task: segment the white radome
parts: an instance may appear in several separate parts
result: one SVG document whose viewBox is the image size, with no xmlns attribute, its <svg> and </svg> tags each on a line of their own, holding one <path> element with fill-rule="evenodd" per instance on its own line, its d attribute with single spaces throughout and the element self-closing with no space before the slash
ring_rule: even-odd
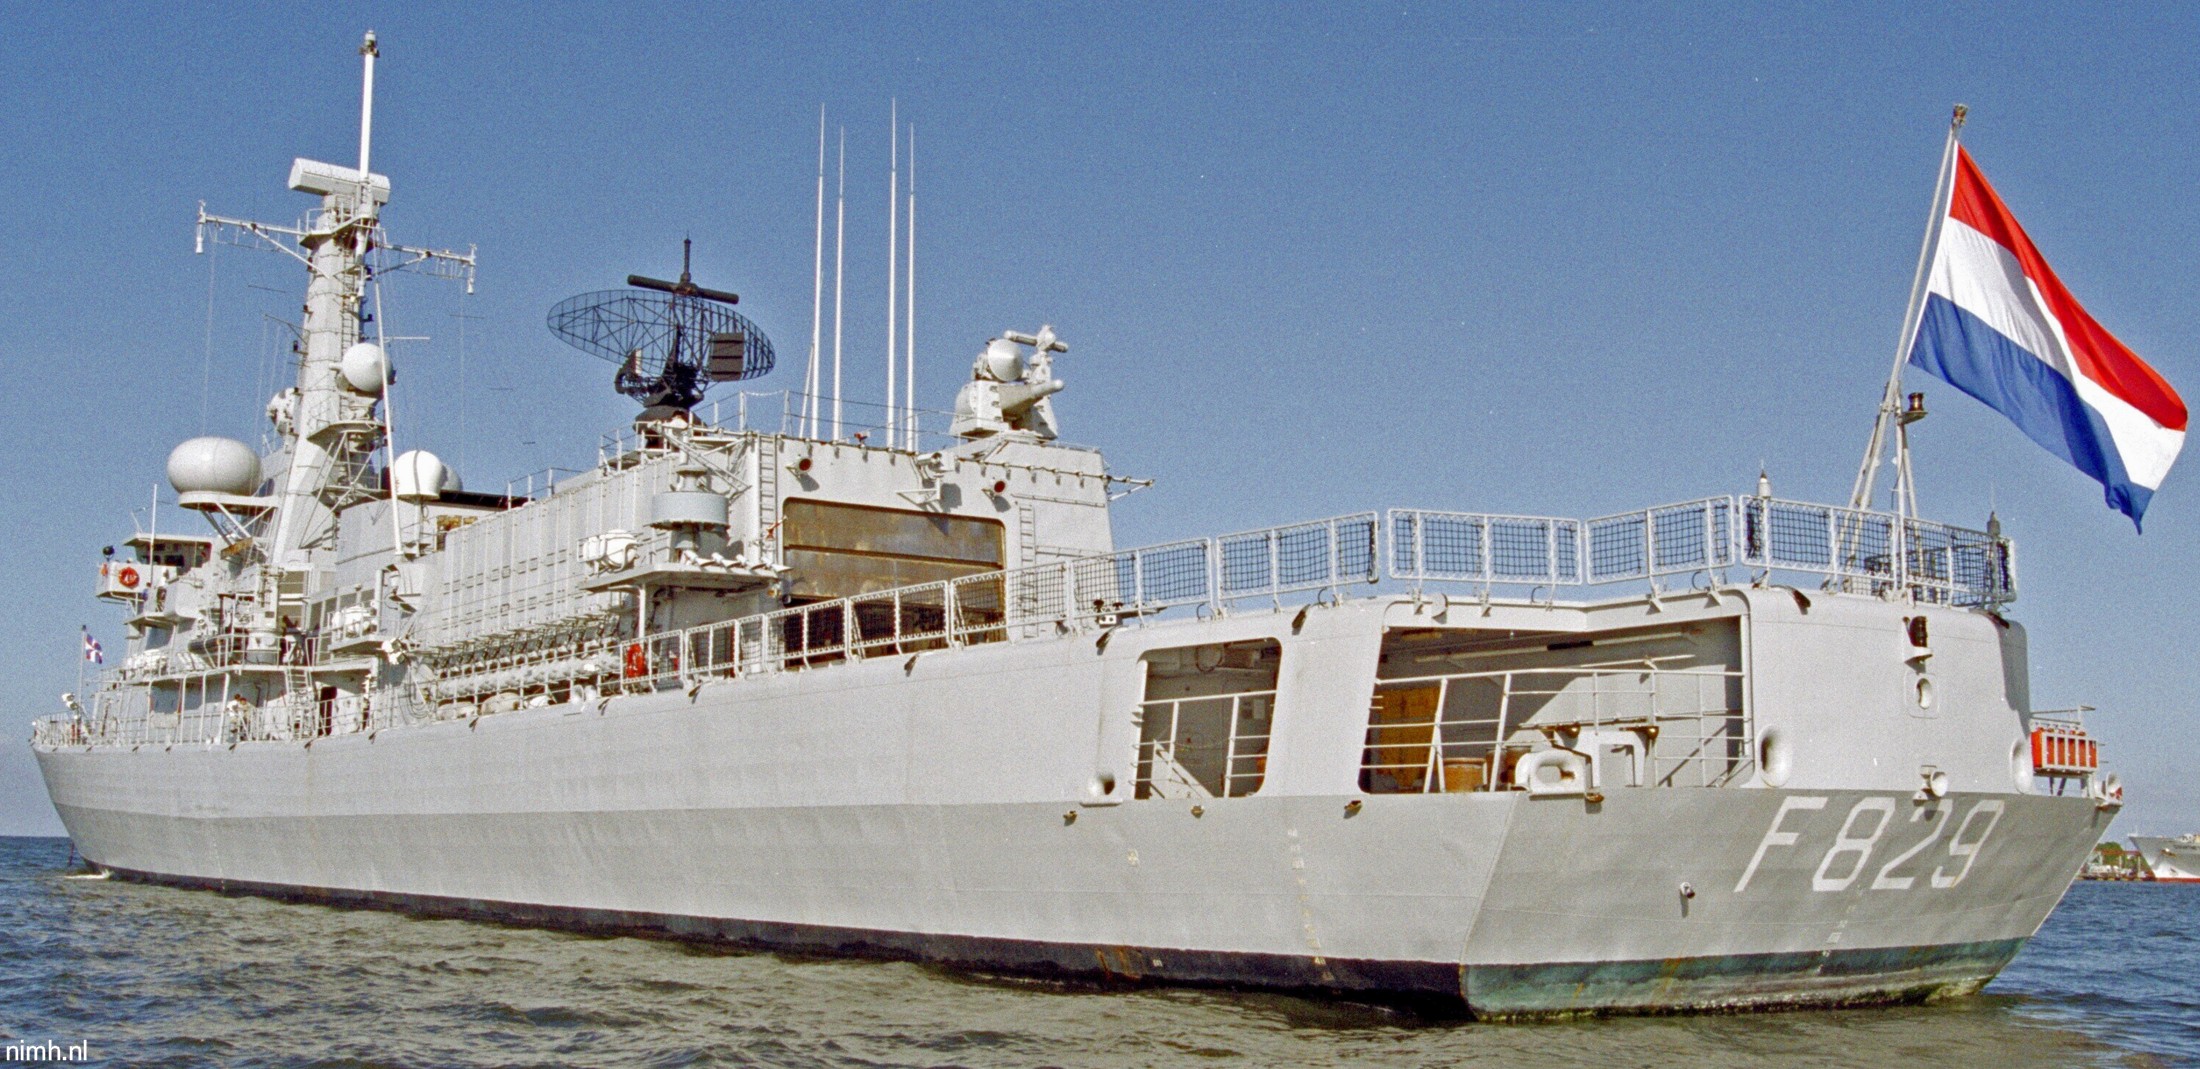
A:
<svg viewBox="0 0 2200 1069">
<path fill-rule="evenodd" d="M 419 501 L 431 500 L 443 492 L 463 489 L 459 475 L 435 455 L 425 450 L 412 450 L 401 454 L 395 460 L 392 471 L 392 483 L 395 497 L 400 500 Z"/>
<path fill-rule="evenodd" d="M 210 492 L 246 496 L 257 492 L 262 476 L 260 461 L 253 448 L 241 441 L 217 436 L 202 436 L 182 442 L 170 454 L 166 463 L 166 476 L 177 493 Z"/>
<path fill-rule="evenodd" d="M 341 358 L 340 373 L 345 385 L 357 393 L 369 396 L 380 396 L 391 371 L 387 354 L 381 346 L 371 342 L 360 342 L 349 347 Z"/>
</svg>

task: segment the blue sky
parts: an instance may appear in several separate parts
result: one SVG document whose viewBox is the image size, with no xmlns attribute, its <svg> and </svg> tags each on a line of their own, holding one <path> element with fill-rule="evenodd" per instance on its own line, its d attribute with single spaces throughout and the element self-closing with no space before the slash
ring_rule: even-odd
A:
<svg viewBox="0 0 2200 1069">
<path fill-rule="evenodd" d="M 816 108 L 849 131 L 849 397 L 882 396 L 887 101 L 897 96 L 918 134 L 920 404 L 943 409 L 986 337 L 1051 321 L 1070 344 L 1058 408 L 1069 438 L 1107 448 L 1115 470 L 1160 481 L 1117 513 L 1124 545 L 1398 504 L 1584 516 L 1751 487 L 1762 462 L 1784 496 L 1844 499 L 1895 342 L 1950 104 L 1973 107 L 1966 143 L 2060 274 L 2097 317 L 2191 396 L 2200 396 L 2198 12 L 2172 5 L 1127 6 L 943 5 L 264 5 L 221 9 L 12 6 L 0 41 L 0 487 L 16 530 L 0 544 L 0 659 L 15 682 L 0 731 L 17 740 L 74 680 L 78 624 L 121 646 L 119 614 L 89 598 L 100 546 L 126 537 L 175 441 L 203 432 L 257 438 L 279 348 L 269 316 L 294 318 L 302 274 L 286 257 L 229 248 L 192 256 L 193 208 L 286 222 L 309 203 L 282 186 L 292 156 L 355 161 L 359 32 L 380 33 L 375 168 L 394 179 L 386 223 L 400 242 L 480 247 L 479 292 L 418 278 L 387 287 L 389 332 L 430 338 L 400 349 L 400 434 L 455 461 L 477 490 L 549 465 L 582 466 L 633 407 L 608 389 L 610 368 L 557 343 L 542 317 L 562 297 L 676 269 L 680 237 L 695 237 L 697 280 L 739 292 L 782 356 L 763 388 L 794 387 L 808 339 Z M 1995 506 L 2017 539 L 2039 705 L 2089 704 L 2133 799 L 2117 833 L 2200 828 L 2191 591 L 2200 586 L 2200 492 L 2190 459 L 2168 477 L 2138 537 L 2089 482 L 1956 391 L 1913 374 L 1935 414 L 1916 430 L 1923 511 L 1974 526 Z M 24 745 L 0 746 L 0 832 L 57 829 Z"/>
</svg>

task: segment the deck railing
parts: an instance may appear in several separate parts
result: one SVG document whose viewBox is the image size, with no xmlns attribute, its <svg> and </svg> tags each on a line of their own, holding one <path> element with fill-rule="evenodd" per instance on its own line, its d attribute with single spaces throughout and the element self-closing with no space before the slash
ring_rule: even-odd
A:
<svg viewBox="0 0 2200 1069">
<path fill-rule="evenodd" d="M 392 715 L 409 718 L 458 716 L 583 695 L 697 686 L 709 680 L 971 645 L 1033 639 L 1130 624 L 1174 612 L 1223 614 L 1251 604 L 1283 605 L 1286 598 L 1329 597 L 1391 581 L 1416 592 L 1432 582 L 1518 588 L 1550 598 L 1561 588 L 1646 581 L 1659 592 L 1680 575 L 1701 586 L 1792 573 L 1818 577 L 1828 587 L 1949 605 L 1997 608 L 2015 598 L 2013 546 L 1996 534 L 1878 513 L 1759 497 L 1714 497 L 1587 520 L 1407 509 L 1362 513 L 1052 562 L 792 607 L 677 631 L 622 638 L 600 618 L 592 631 L 567 633 L 519 655 L 420 650 L 413 661 L 423 669 L 407 689 L 388 696 Z M 116 692 L 151 678 L 227 668 L 243 661 L 242 636 L 230 635 L 183 659 L 108 673 L 99 691 Z M 303 635 L 285 642 L 284 663 L 311 666 L 315 639 Z M 83 718 L 59 717 L 53 731 L 67 733 Z"/>
<path fill-rule="evenodd" d="M 171 678 L 247 666 L 266 668 L 315 665 L 323 661 L 326 641 L 322 635 L 295 631 L 279 632 L 275 648 L 256 657 L 249 634 L 241 629 L 224 629 L 215 634 L 129 655 L 121 664 L 101 674 L 99 684 L 106 685 L 152 678 Z"/>
<path fill-rule="evenodd" d="M 1608 786 L 1719 786 L 1745 778 L 1755 769 L 1755 732 L 1740 671 L 1711 668 L 1539 668 L 1472 672 L 1379 681 L 1362 764 L 1362 787 L 1372 793 L 1432 793 L 1508 789 L 1517 785 L 1517 762 L 1532 750 L 1553 748 L 1583 755 L 1591 770 L 1586 789 Z M 1385 693 L 1424 692 L 1411 715 L 1386 717 L 1381 713 Z"/>
<path fill-rule="evenodd" d="M 863 441 L 881 445 L 894 438 L 900 447 L 920 452 L 954 447 L 963 440 L 949 432 L 954 412 L 923 409 L 890 408 L 882 404 L 843 399 L 837 401 L 841 417 L 836 435 L 831 412 L 836 402 L 833 398 L 786 391 L 762 391 L 708 399 L 690 412 L 690 425 L 722 434 L 759 433 L 823 441 Z M 641 434 L 629 427 L 601 435 L 598 448 L 599 464 L 639 451 L 663 448 L 662 440 Z M 899 442 L 913 421 L 917 429 L 917 443 Z"/>
<path fill-rule="evenodd" d="M 1134 797 L 1189 800 L 1250 795 L 1258 791 L 1264 780 L 1276 692 L 1272 689 L 1146 701 L 1140 707 L 1142 736 L 1138 745 Z M 1196 720 L 1202 728 L 1195 732 L 1186 720 Z"/>
<path fill-rule="evenodd" d="M 2015 600 L 2014 546 L 1999 534 L 1877 512 L 1759 497 L 1715 497 L 1584 520 L 1393 508 L 1389 513 L 1390 578 L 1409 583 L 1458 582 L 1485 586 L 1584 586 L 1645 581 L 1660 590 L 1675 576 L 1694 576 L 1709 584 L 1733 568 L 1760 574 L 1801 573 L 1818 577 L 1829 587 L 1876 594 L 1903 593 L 1917 602 L 1994 609 Z"/>
</svg>

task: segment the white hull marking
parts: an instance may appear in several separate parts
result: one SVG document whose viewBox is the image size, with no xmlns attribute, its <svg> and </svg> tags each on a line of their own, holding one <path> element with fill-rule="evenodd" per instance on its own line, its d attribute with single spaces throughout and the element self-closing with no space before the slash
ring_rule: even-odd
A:
<svg viewBox="0 0 2200 1069">
<path fill-rule="evenodd" d="M 1863 797 L 1852 807 L 1816 867 L 1812 879 L 1812 890 L 1819 893 L 1837 893 L 1848 890 L 1865 870 L 1881 839 L 1896 825 L 1897 798 L 1883 796 Z M 1963 881 L 2007 808 L 2002 799 L 1981 799 L 1965 815 L 1948 842 L 1947 857 L 1963 861 L 1951 875 L 1946 864 L 1935 867 L 1928 883 L 1933 889 L 1951 889 Z M 1783 828 L 1792 812 L 1824 810 L 1829 800 L 1827 796 L 1792 796 L 1784 799 L 1733 890 L 1738 895 L 1748 888 L 1771 849 L 1795 847 L 1803 837 L 1802 831 Z M 1946 823 L 1939 805 L 1917 809 L 1907 823 L 1927 823 L 1926 837 L 1881 866 L 1868 886 L 1872 890 L 1909 890 L 1915 886 L 1916 876 L 1894 876 L 1894 871 L 1925 852 L 1941 839 Z M 1842 875 L 1831 875 L 1839 858 L 1853 857 Z M 1987 823 L 1974 839 L 1967 840 L 1974 822 L 1983 816 Z M 1868 834 L 1857 834 L 1862 819 L 1877 816 Z"/>
<path fill-rule="evenodd" d="M 1858 801 L 1849 812 L 1832 846 L 1823 857 L 1813 877 L 1812 886 L 1815 892 L 1844 892 L 1863 871 L 1879 840 L 1893 822 L 1894 799 L 1885 797 L 1866 797 Z M 1849 855 L 1855 858 L 1846 875 L 1836 878 L 1828 875 L 1837 858 Z M 1878 814 L 1869 836 L 1853 835 L 1859 819 L 1867 814 Z"/>
<path fill-rule="evenodd" d="M 1754 876 L 1767 853 L 1773 847 L 1791 847 L 1800 839 L 1800 832 L 1782 832 L 1781 827 L 1790 812 L 1798 810 L 1813 811 L 1823 809 L 1830 800 L 1824 796 L 1792 796 L 1783 800 L 1767 831 L 1734 889 L 1736 894 L 1743 892 Z"/>
<path fill-rule="evenodd" d="M 1930 820 L 1929 834 L 1916 845 L 1898 855 L 1879 870 L 1871 886 L 1875 890 L 1907 890 L 1915 884 L 1915 876 L 1893 877 L 1890 873 L 1937 842 L 1946 822 L 1939 819 L 1945 806 L 1934 805 L 1919 808 L 1912 812 L 1911 824 L 1924 820 Z"/>
<path fill-rule="evenodd" d="M 1968 812 L 1952 838 L 1948 852 L 1950 856 L 1963 858 L 1963 867 L 1952 876 L 1946 876 L 1940 867 L 1936 867 L 1930 881 L 1932 887 L 1942 889 L 1955 887 L 1967 876 L 1978 853 L 1998 823 L 2005 808 L 2005 803 L 1998 799 L 1981 800 Z M 1963 839 L 1973 820 L 1982 813 L 1988 814 L 1988 824 L 1975 842 L 1965 844 Z"/>
</svg>

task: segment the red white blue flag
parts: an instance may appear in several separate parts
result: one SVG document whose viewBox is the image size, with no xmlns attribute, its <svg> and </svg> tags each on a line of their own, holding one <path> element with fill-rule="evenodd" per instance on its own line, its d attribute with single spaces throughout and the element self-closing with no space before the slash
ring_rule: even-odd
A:
<svg viewBox="0 0 2200 1069">
<path fill-rule="evenodd" d="M 1927 297 L 1908 360 L 2008 416 L 2028 437 L 2104 485 L 2108 505 L 2131 516 L 2136 526 L 2183 445 L 2188 411 L 2178 394 L 2158 373 L 2093 319 L 2065 288 L 1967 153 L 1958 148 L 1955 176 L 1928 277 Z"/>
<path fill-rule="evenodd" d="M 100 643 L 89 634 L 88 627 L 82 629 L 83 651 L 83 659 L 88 662 L 103 664 L 103 649 Z"/>
</svg>

